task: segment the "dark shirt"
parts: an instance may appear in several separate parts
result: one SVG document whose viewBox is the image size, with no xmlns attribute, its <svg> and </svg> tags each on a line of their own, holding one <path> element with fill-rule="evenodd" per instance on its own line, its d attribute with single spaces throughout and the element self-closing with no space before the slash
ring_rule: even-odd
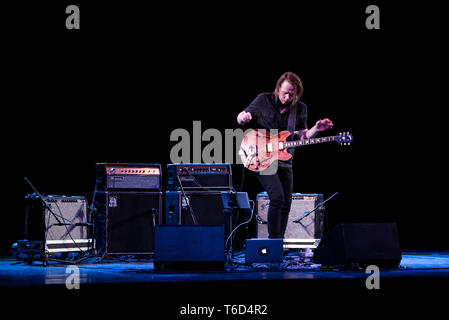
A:
<svg viewBox="0 0 449 320">
<path fill-rule="evenodd" d="M 273 129 L 278 129 L 278 132 L 288 129 L 288 120 L 290 112 L 290 109 L 282 114 L 280 112 L 281 103 L 273 91 L 268 93 L 261 93 L 255 98 L 245 110 L 246 112 L 250 112 L 252 116 L 252 120 L 248 124 L 248 126 L 257 129 L 264 129 L 268 130 Z M 303 102 L 299 101 L 297 103 L 296 121 L 295 130 L 297 131 L 307 129 L 307 106 Z M 285 161 L 279 161 L 279 165 L 291 166 L 292 162 L 292 159 Z M 291 148 L 287 151 L 293 155 L 295 149 Z M 287 139 L 290 140 L 292 136 Z"/>
</svg>

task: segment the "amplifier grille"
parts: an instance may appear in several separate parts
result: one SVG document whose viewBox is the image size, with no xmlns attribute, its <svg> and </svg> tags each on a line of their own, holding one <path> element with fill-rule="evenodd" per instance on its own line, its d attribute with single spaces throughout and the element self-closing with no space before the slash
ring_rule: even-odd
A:
<svg viewBox="0 0 449 320">
<path fill-rule="evenodd" d="M 305 212 L 314 209 L 317 204 L 323 200 L 323 194 L 306 194 L 294 193 L 292 196 L 292 203 L 285 235 L 285 239 L 321 239 L 324 231 L 324 215 L 323 208 L 320 207 L 316 210 L 305 217 L 298 223 L 294 223 L 293 221 L 303 216 Z M 267 193 L 264 192 L 257 195 L 257 212 L 261 221 L 258 225 L 258 238 L 268 238 L 268 229 L 266 224 L 269 205 L 269 199 Z"/>
</svg>

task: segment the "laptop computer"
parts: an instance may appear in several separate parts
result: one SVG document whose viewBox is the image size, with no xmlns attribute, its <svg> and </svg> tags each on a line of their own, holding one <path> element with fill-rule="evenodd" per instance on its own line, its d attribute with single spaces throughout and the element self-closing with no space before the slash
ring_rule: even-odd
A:
<svg viewBox="0 0 449 320">
<path fill-rule="evenodd" d="M 246 243 L 245 260 L 246 263 L 281 263 L 283 260 L 283 239 L 252 238 L 254 239 L 246 239 Z"/>
</svg>

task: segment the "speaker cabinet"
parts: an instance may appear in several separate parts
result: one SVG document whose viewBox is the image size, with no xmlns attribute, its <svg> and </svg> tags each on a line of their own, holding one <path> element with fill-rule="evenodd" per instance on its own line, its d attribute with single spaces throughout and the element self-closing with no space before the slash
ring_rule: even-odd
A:
<svg viewBox="0 0 449 320">
<path fill-rule="evenodd" d="M 155 233 L 155 243 L 154 266 L 155 270 L 166 269 L 196 269 L 200 270 L 207 269 L 223 269 L 225 261 L 224 238 L 224 226 L 211 226 L 162 225 L 156 226 Z"/>
<path fill-rule="evenodd" d="M 48 253 L 55 252 L 82 251 L 88 250 L 92 244 L 89 238 L 87 224 L 88 220 L 87 213 L 87 203 L 85 197 L 75 196 L 67 196 L 55 195 L 43 196 L 42 199 L 34 195 L 26 196 L 25 203 L 25 235 L 28 240 L 40 243 L 40 247 L 45 249 Z"/>
<path fill-rule="evenodd" d="M 314 253 L 313 262 L 324 265 L 339 266 L 339 265 L 348 267 L 355 263 L 363 267 L 373 264 L 381 268 L 394 268 L 398 267 L 401 260 L 401 253 L 396 223 L 341 223 L 330 230 L 328 234 L 322 239 Z"/>
<path fill-rule="evenodd" d="M 284 247 L 289 248 L 293 248 L 310 247 L 314 248 L 323 235 L 324 225 L 324 206 L 321 206 L 316 210 L 305 217 L 298 223 L 294 223 L 293 221 L 303 216 L 305 212 L 313 210 L 323 199 L 323 194 L 310 194 L 292 193 L 292 203 L 287 226 L 284 238 Z M 269 205 L 270 201 L 266 192 L 262 192 L 257 195 L 256 200 L 256 204 L 259 221 L 257 228 L 257 238 L 268 238 L 268 225 L 267 227 Z"/>
<path fill-rule="evenodd" d="M 161 219 L 162 192 L 138 192 L 104 191 L 96 193 L 96 205 L 97 211 L 95 217 L 95 234 L 97 251 L 101 254 L 150 254 L 154 253 L 154 226 L 160 223 Z"/>
</svg>

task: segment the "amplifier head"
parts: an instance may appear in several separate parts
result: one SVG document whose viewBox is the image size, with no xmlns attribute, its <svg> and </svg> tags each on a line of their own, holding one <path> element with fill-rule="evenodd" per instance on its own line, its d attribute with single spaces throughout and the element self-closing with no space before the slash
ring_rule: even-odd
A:
<svg viewBox="0 0 449 320">
<path fill-rule="evenodd" d="M 167 189 L 171 191 L 181 190 L 182 188 L 186 190 L 196 190 L 200 191 L 217 190 L 232 190 L 232 173 L 230 164 L 223 163 L 221 164 L 208 164 L 197 163 L 193 164 L 167 164 Z"/>
<path fill-rule="evenodd" d="M 101 191 L 110 190 L 161 190 L 161 168 L 160 164 L 148 163 L 97 163 L 97 190 Z"/>
</svg>

